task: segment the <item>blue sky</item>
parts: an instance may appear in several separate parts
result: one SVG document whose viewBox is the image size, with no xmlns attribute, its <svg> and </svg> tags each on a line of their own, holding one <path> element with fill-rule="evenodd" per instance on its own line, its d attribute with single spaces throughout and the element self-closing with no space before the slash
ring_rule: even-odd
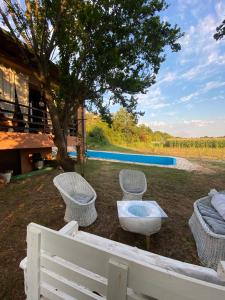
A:
<svg viewBox="0 0 225 300">
<path fill-rule="evenodd" d="M 214 40 L 213 36 L 216 28 L 225 17 L 225 1 L 209 0 L 168 0 L 169 7 L 163 14 L 163 18 L 167 20 L 172 24 L 178 24 L 186 35 L 180 41 L 183 49 L 177 53 L 168 53 L 166 61 L 162 65 L 157 78 L 157 83 L 150 88 L 147 94 L 143 95 L 139 95 L 139 102 L 138 109 L 145 111 L 145 115 L 140 118 L 139 122 L 148 125 L 154 130 L 159 130 L 168 132 L 176 136 L 192 137 L 205 136 L 225 136 L 225 38 L 221 41 Z"/>
<path fill-rule="evenodd" d="M 160 130 L 170 133 L 175 136 L 191 137 L 208 136 L 225 136 L 225 38 L 220 41 L 214 40 L 213 35 L 217 27 L 225 17 L 225 0 L 167 0 L 169 7 L 162 15 L 163 19 L 169 21 L 172 25 L 177 24 L 185 34 L 180 41 L 182 50 L 177 53 L 168 52 L 166 61 L 162 65 L 159 73 L 157 77 L 157 83 L 151 87 L 147 93 L 143 95 L 138 95 L 138 110 L 144 111 L 145 115 L 139 119 L 139 123 L 143 123 L 149 126 L 154 130 Z M 118 110 L 118 105 L 112 107 L 112 111 Z"/>
</svg>

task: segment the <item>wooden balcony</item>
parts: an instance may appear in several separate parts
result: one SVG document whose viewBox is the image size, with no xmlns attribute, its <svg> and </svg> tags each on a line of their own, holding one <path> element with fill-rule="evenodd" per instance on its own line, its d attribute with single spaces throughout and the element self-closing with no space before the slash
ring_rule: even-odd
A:
<svg viewBox="0 0 225 300">
<path fill-rule="evenodd" d="M 40 154 L 43 159 L 51 159 L 52 147 L 54 146 L 53 137 L 53 130 L 51 120 L 49 114 L 46 109 L 46 106 L 42 109 L 19 104 L 3 100 L 0 100 L 0 171 L 9 170 L 13 170 L 14 174 L 26 173 L 34 169 L 31 159 L 32 155 L 36 154 Z M 71 124 L 68 130 L 68 138 L 67 142 L 68 146 L 75 146 L 80 143 L 80 139 L 76 137 L 77 127 L 77 122 L 74 118 L 71 122 Z"/>
<path fill-rule="evenodd" d="M 0 100 L 0 106 L 4 107 L 11 106 L 15 109 L 0 109 L 0 150 L 18 149 L 41 148 L 46 148 L 54 146 L 53 137 L 53 133 L 51 120 L 48 112 L 44 109 L 39 109 L 18 104 L 3 100 Z M 68 146 L 74 146 L 79 143 L 79 139 L 75 136 L 77 129 L 77 122 L 73 121 L 69 127 Z"/>
</svg>

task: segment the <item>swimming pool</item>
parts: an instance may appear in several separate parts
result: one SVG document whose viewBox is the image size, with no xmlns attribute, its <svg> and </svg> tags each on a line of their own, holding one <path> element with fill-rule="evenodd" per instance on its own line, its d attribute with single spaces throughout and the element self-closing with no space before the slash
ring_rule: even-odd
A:
<svg viewBox="0 0 225 300">
<path fill-rule="evenodd" d="M 115 152 L 101 151 L 87 150 L 86 154 L 88 158 L 96 159 L 100 159 L 116 161 L 127 162 L 137 163 L 144 164 L 152 164 L 170 166 L 175 166 L 176 164 L 176 158 L 163 156 L 157 156 L 138 154 L 123 153 Z M 76 152 L 69 152 L 67 153 L 71 156 L 76 156 Z"/>
</svg>

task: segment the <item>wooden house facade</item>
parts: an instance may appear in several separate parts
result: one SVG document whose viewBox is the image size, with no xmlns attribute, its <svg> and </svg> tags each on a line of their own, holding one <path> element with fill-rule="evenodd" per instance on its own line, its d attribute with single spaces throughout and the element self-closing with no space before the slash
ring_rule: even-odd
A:
<svg viewBox="0 0 225 300">
<path fill-rule="evenodd" d="M 26 64 L 21 56 L 20 45 L 14 41 L 10 35 L 4 31 L 0 29 L 0 121 L 0 173 L 9 170 L 13 170 L 14 174 L 18 174 L 28 172 L 33 169 L 32 159 L 33 155 L 37 154 L 44 158 L 50 158 L 54 145 L 52 137 L 52 126 L 50 117 L 45 100 L 41 94 L 41 85 L 37 75 L 37 69 L 34 65 Z M 76 136 L 81 137 L 81 133 L 85 133 L 84 126 L 84 108 L 80 107 L 77 114 L 71 120 L 71 124 L 69 129 L 68 146 L 74 147 L 79 143 L 84 145 L 84 141 Z M 57 82 L 57 75 L 58 71 L 56 66 L 52 65 L 51 73 L 53 82 Z"/>
</svg>

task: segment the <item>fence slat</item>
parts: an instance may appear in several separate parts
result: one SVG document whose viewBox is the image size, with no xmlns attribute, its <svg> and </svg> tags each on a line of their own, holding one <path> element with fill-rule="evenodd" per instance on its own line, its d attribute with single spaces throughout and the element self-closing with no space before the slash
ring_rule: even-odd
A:
<svg viewBox="0 0 225 300">
<path fill-rule="evenodd" d="M 90 290 L 87 289 L 79 285 L 74 282 L 67 280 L 64 278 L 50 271 L 43 268 L 41 268 L 41 280 L 50 285 L 54 287 L 56 291 L 59 290 L 62 292 L 67 294 L 71 297 L 81 300 L 100 300 L 104 299 L 102 297 L 95 294 Z"/>
<path fill-rule="evenodd" d="M 78 300 L 74 298 L 67 295 L 68 294 L 63 293 L 60 291 L 55 290 L 55 288 L 45 283 L 43 284 L 42 284 L 40 288 L 41 296 L 41 300 L 74 300 Z"/>
<path fill-rule="evenodd" d="M 138 293 L 150 296 L 157 299 L 184 299 L 197 300 L 199 299 L 210 300 L 214 299 L 219 300 L 224 300 L 225 291 L 225 287 L 219 285 L 213 284 L 180 274 L 142 261 L 141 256 L 134 258 L 130 257 L 124 253 L 121 255 L 119 244 L 115 247 L 111 246 L 107 248 L 103 240 L 102 247 L 93 242 L 92 235 L 89 233 L 89 241 L 83 241 L 81 237 L 79 240 L 80 232 L 73 238 L 66 236 L 47 228 L 35 224 L 31 225 L 33 226 L 41 231 L 42 237 L 42 242 L 41 246 L 43 250 L 57 256 L 58 256 L 87 270 L 107 278 L 108 274 L 108 263 L 110 259 L 114 260 L 129 267 L 129 271 L 127 283 L 127 287 L 132 289 Z"/>
<path fill-rule="evenodd" d="M 50 271 L 58 274 L 58 275 L 63 277 L 85 287 L 97 292 L 102 295 L 106 295 L 107 286 L 107 282 L 105 278 L 99 276 L 94 273 L 88 272 L 88 271 L 77 266 L 55 257 L 50 257 L 49 255 L 43 254 L 41 257 L 41 266 Z"/>
<path fill-rule="evenodd" d="M 127 298 L 127 284 L 128 266 L 122 264 L 112 259 L 110 259 L 108 265 L 108 283 L 107 296 L 107 300 L 116 300 L 114 299 L 121 300 L 126 300 Z"/>
<path fill-rule="evenodd" d="M 38 229 L 31 226 L 28 226 L 27 235 L 27 242 L 28 246 L 27 251 L 27 283 L 29 287 L 28 290 L 27 296 L 27 300 L 39 300 L 40 296 L 40 255 L 41 237 L 41 233 Z"/>
</svg>

